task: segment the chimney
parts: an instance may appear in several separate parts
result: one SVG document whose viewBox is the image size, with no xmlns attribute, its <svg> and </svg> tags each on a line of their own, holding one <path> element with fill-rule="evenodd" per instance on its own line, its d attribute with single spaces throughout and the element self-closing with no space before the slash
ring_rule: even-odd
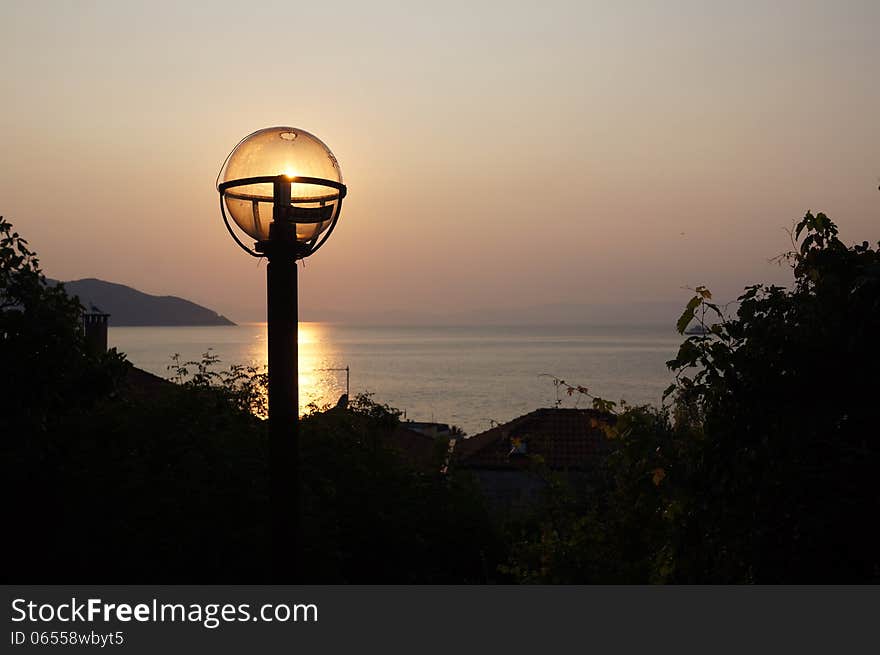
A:
<svg viewBox="0 0 880 655">
<path fill-rule="evenodd" d="M 105 313 L 95 306 L 91 305 L 90 309 L 83 313 L 83 330 L 87 348 L 94 353 L 103 353 L 107 351 L 107 341 L 108 321 L 110 314 Z"/>
</svg>

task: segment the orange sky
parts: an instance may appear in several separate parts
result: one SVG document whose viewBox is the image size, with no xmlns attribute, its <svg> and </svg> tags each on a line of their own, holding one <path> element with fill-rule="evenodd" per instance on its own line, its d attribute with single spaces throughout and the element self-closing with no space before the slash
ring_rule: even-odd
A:
<svg viewBox="0 0 880 655">
<path fill-rule="evenodd" d="M 345 3 L 211 3 L 41 2 L 11 1 L 0 6 L 0 133 L 0 210 L 38 251 L 47 274 L 63 279 L 99 277 L 155 293 L 185 296 L 238 320 L 260 320 L 264 313 L 265 267 L 238 250 L 221 225 L 214 180 L 225 157 L 240 138 L 261 127 L 287 123 L 313 132 L 333 148 L 350 190 L 338 229 L 300 275 L 301 312 L 313 320 L 339 312 L 372 319 L 397 310 L 440 313 L 558 303 L 621 302 L 686 299 L 685 285 L 707 284 L 725 299 L 751 281 L 787 281 L 791 275 L 766 261 L 790 245 L 783 230 L 810 208 L 831 214 L 847 240 L 880 239 L 880 83 L 880 2 L 543 2 Z"/>
</svg>

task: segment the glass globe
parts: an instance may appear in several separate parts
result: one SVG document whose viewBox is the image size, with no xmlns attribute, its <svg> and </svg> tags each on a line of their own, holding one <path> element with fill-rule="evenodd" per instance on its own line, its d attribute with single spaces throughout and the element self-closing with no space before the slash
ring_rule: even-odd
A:
<svg viewBox="0 0 880 655">
<path fill-rule="evenodd" d="M 342 174 L 337 160 L 328 147 L 315 136 L 301 129 L 281 126 L 262 129 L 248 136 L 239 143 L 228 157 L 218 177 L 217 184 L 248 178 L 284 175 L 290 177 L 308 177 L 342 183 Z M 296 222 L 296 239 L 301 242 L 312 241 L 328 228 L 338 215 L 342 192 L 335 187 L 318 183 L 292 182 L 290 205 L 296 209 L 292 213 Z M 246 233 L 257 241 L 267 241 L 273 217 L 274 188 L 272 181 L 252 184 L 230 186 L 222 193 L 227 210 L 237 225 Z M 299 209 L 313 211 L 295 211 Z"/>
</svg>

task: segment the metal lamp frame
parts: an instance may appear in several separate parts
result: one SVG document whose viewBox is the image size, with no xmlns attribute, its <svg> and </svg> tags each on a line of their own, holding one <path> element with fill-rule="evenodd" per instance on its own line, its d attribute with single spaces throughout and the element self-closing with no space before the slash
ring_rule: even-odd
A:
<svg viewBox="0 0 880 655">
<path fill-rule="evenodd" d="M 342 208 L 342 202 L 347 194 L 347 187 L 340 182 L 328 179 L 304 176 L 289 176 L 282 174 L 273 176 L 258 176 L 227 181 L 218 184 L 221 213 L 226 227 L 235 242 L 251 256 L 262 257 L 281 247 L 293 247 L 295 259 L 302 259 L 316 252 L 327 240 L 337 224 Z M 241 240 L 232 227 L 225 210 L 225 196 L 255 202 L 273 202 L 273 215 L 269 239 L 256 242 L 254 249 L 250 248 Z M 336 202 L 331 224 L 323 233 L 305 241 L 296 240 L 295 227 L 291 232 L 290 227 L 298 223 L 321 223 L 328 219 L 325 203 Z M 338 193 L 314 197 L 291 197 L 291 184 L 306 184 L 337 189 Z M 262 183 L 273 183 L 273 196 L 238 195 L 228 190 L 238 187 Z M 308 203 L 322 203 L 319 207 L 295 207 L 295 202 Z"/>
</svg>

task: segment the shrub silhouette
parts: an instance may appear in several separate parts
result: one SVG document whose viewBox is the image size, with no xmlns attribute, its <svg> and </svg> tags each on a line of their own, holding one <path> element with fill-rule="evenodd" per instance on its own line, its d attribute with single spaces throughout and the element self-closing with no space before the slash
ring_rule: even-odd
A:
<svg viewBox="0 0 880 655">
<path fill-rule="evenodd" d="M 79 301 L 67 297 L 62 288 L 47 285 L 35 256 L 7 221 L 0 222 L 0 352 L 4 366 L 0 394 L 5 404 L 0 414 L 7 521 L 8 582 L 105 583 L 269 582 L 267 449 L 262 373 L 242 366 L 216 371 L 217 359 L 209 353 L 200 362 L 171 361 L 176 384 L 155 381 L 145 388 L 119 353 L 90 354 L 81 335 Z M 313 413 L 301 422 L 302 475 L 306 544 L 304 582 L 481 582 L 494 567 L 496 543 L 478 496 L 467 481 L 413 468 L 388 445 L 386 435 L 398 425 L 397 412 L 361 396 L 346 410 Z"/>
<path fill-rule="evenodd" d="M 705 287 L 698 287 L 677 324 L 681 334 L 699 316 L 707 332 L 687 338 L 668 365 L 677 376 L 667 393 L 676 399 L 671 408 L 625 407 L 617 413 L 613 445 L 600 482 L 585 501 L 564 493 L 552 498 L 538 520 L 511 536 L 514 550 L 505 568 L 521 581 L 552 582 L 821 583 L 875 582 L 880 581 L 880 489 L 876 482 L 880 456 L 876 409 L 880 355 L 880 252 L 864 243 L 848 247 L 839 240 L 837 227 L 826 215 L 807 213 L 796 227 L 797 250 L 786 255 L 795 275 L 792 289 L 756 284 L 745 289 L 735 315 L 728 318 Z"/>
</svg>

